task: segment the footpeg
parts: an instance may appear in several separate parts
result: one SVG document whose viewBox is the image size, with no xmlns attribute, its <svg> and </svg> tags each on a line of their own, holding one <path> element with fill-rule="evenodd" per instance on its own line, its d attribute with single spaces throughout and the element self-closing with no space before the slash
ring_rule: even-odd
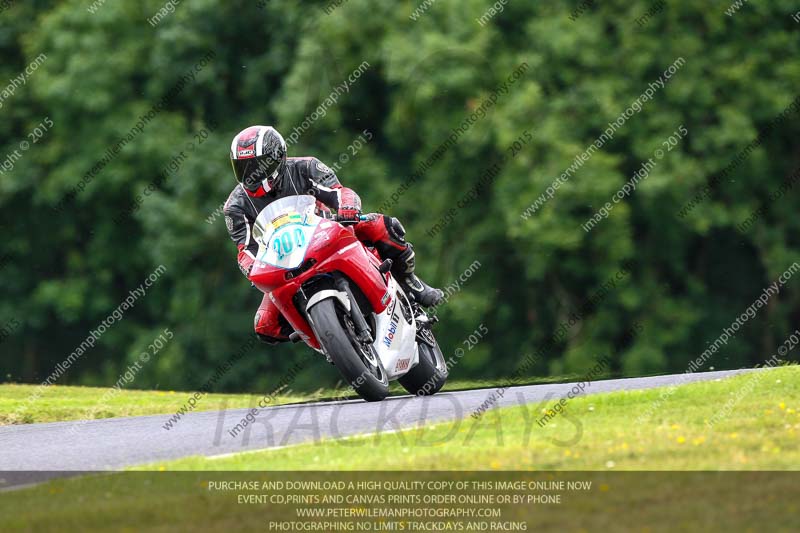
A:
<svg viewBox="0 0 800 533">
<path fill-rule="evenodd" d="M 293 343 L 297 343 L 301 341 L 302 339 L 301 335 L 296 330 L 289 335 L 289 340 Z"/>
<path fill-rule="evenodd" d="M 417 322 L 424 324 L 433 324 L 439 321 L 438 316 L 434 315 L 430 315 L 423 313 L 416 317 Z"/>
</svg>

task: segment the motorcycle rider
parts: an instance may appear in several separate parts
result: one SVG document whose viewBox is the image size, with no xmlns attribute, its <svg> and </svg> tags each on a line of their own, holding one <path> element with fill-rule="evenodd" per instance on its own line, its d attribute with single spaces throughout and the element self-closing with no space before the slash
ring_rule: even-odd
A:
<svg viewBox="0 0 800 533">
<path fill-rule="evenodd" d="M 318 208 L 328 208 L 338 215 L 338 220 L 353 223 L 356 237 L 364 243 L 375 248 L 382 259 L 392 259 L 392 274 L 402 285 L 409 296 L 424 306 L 436 306 L 443 300 L 442 290 L 431 288 L 415 275 L 415 255 L 412 245 L 405 240 L 405 230 L 396 218 L 380 214 L 368 214 L 365 221 L 360 220 L 361 200 L 353 190 L 342 186 L 334 172 L 318 159 L 311 157 L 287 157 L 287 147 L 284 139 L 277 130 L 270 126 L 255 125 L 244 129 L 233 138 L 230 151 L 231 162 L 238 185 L 233 189 L 224 205 L 225 222 L 230 236 L 239 249 L 238 264 L 243 274 L 248 277 L 256 258 L 258 246 L 252 238 L 253 225 L 258 214 L 271 202 L 287 196 L 308 194 L 316 197 Z M 293 330 L 266 293 L 255 316 L 254 327 L 259 339 L 270 344 L 285 341 Z"/>
</svg>

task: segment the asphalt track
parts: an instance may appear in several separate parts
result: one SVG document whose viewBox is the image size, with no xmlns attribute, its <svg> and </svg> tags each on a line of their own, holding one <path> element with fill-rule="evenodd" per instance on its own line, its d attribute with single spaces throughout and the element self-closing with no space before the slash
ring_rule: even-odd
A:
<svg viewBox="0 0 800 533">
<path fill-rule="evenodd" d="M 187 414 L 169 430 L 163 428 L 170 415 L 115 418 L 78 422 L 60 422 L 0 427 L 0 489 L 12 487 L 79 472 L 118 470 L 125 467 L 197 455 L 213 456 L 363 434 L 379 434 L 437 422 L 469 418 L 497 389 L 479 389 L 441 393 L 431 397 L 393 396 L 379 403 L 369 403 L 359 400 L 306 403 L 266 408 L 255 414 L 255 422 L 234 437 L 230 432 L 248 413 L 248 409 L 235 409 Z M 749 370 L 724 371 L 596 381 L 586 388 L 586 394 L 643 389 L 724 378 Z M 531 404 L 531 414 L 567 396 L 574 383 L 510 387 L 491 408 Z"/>
</svg>

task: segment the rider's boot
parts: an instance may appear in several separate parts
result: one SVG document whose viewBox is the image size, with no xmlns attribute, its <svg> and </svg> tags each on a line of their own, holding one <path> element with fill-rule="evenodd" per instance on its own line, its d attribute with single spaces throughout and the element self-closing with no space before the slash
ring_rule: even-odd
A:
<svg viewBox="0 0 800 533">
<path fill-rule="evenodd" d="M 440 304 L 443 300 L 444 294 L 440 289 L 432 288 L 421 280 L 415 273 L 415 254 L 412 246 L 409 242 L 406 249 L 401 252 L 394 258 L 391 271 L 393 275 L 403 287 L 408 296 L 423 306 L 428 307 L 432 307 Z"/>
</svg>

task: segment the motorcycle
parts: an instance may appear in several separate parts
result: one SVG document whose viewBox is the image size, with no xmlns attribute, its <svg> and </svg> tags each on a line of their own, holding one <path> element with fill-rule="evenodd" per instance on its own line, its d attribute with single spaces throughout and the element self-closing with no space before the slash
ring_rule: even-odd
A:
<svg viewBox="0 0 800 533">
<path fill-rule="evenodd" d="M 410 394 L 431 395 L 439 391 L 448 377 L 447 365 L 432 331 L 436 318 L 407 296 L 390 272 L 392 260 L 382 261 L 374 249 L 366 246 L 356 238 L 352 225 L 319 215 L 314 196 L 298 195 L 275 200 L 260 212 L 253 227 L 253 237 L 260 247 L 249 277 L 257 288 L 266 293 L 294 330 L 290 338 L 294 342 L 302 341 L 326 357 L 360 396 L 367 401 L 381 401 L 388 395 L 390 381 L 397 380 Z"/>
</svg>

